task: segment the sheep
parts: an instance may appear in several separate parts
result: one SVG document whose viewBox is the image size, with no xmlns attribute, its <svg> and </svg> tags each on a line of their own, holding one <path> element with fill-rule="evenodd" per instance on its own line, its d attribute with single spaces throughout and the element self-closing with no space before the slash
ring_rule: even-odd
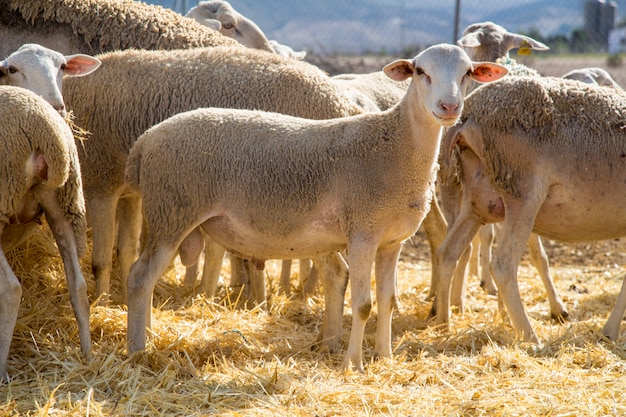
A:
<svg viewBox="0 0 626 417">
<path fill-rule="evenodd" d="M 101 303 L 106 304 L 112 263 L 111 255 L 114 245 L 114 229 L 116 209 L 129 214 L 120 216 L 118 243 L 121 275 L 123 282 L 136 255 L 135 245 L 139 231 L 137 202 L 131 197 L 126 198 L 123 175 L 127 154 L 137 137 L 151 126 L 174 114 L 204 106 L 262 109 L 316 119 L 340 117 L 360 113 L 359 109 L 350 102 L 343 92 L 331 83 L 322 71 L 307 63 L 282 57 L 268 52 L 238 47 L 215 47 L 172 51 L 148 51 L 128 50 L 97 55 L 102 62 L 101 68 L 89 77 L 65 79 L 64 96 L 67 106 L 76 114 L 76 123 L 93 134 L 79 148 L 79 155 L 83 169 L 83 179 L 89 219 L 92 228 L 93 246 L 92 266 L 96 281 L 96 293 L 102 296 Z M 205 289 L 215 287 L 207 280 Z"/>
<path fill-rule="evenodd" d="M 185 16 L 195 20 L 199 23 L 218 31 L 224 35 L 248 47 L 273 52 L 286 57 L 291 57 L 301 60 L 305 58 L 307 52 L 303 51 L 295 52 L 292 48 L 281 44 L 274 40 L 268 40 L 265 34 L 253 21 L 236 11 L 229 2 L 222 0 L 213 0 L 209 1 L 201 1 L 187 12 Z"/>
<path fill-rule="evenodd" d="M 171 10 L 161 7 L 133 1 L 109 0 L 0 0 L 0 56 L 4 57 L 25 43 L 37 43 L 65 54 L 85 53 L 96 54 L 121 49 L 155 49 L 164 50 L 200 47 L 239 45 L 235 41 Z"/>
<path fill-rule="evenodd" d="M 22 290 L 20 283 L 7 262 L 5 253 L 37 227 L 43 213 L 53 233 L 63 260 L 71 301 L 78 325 L 81 351 L 86 358 L 90 353 L 89 306 L 86 283 L 81 271 L 79 261 L 86 248 L 86 219 L 79 164 L 72 132 L 67 124 L 52 106 L 34 93 L 23 88 L 10 86 L 0 86 L 0 104 L 4 110 L 0 115 L 2 145 L 0 149 L 4 168 L 0 171 L 0 183 L 3 189 L 0 200 L 0 233 L 1 237 L 0 260 L 0 352 L 0 380 L 7 378 L 7 364 L 12 335 L 17 319 Z"/>
<path fill-rule="evenodd" d="M 464 48 L 472 59 L 483 59 L 502 64 L 509 70 L 508 77 L 517 76 L 541 76 L 537 71 L 513 60 L 509 56 L 509 50 L 520 47 L 519 53 L 530 54 L 532 50 L 544 51 L 549 49 L 549 47 L 529 37 L 509 32 L 504 28 L 491 22 L 484 22 L 469 25 L 457 43 Z M 566 307 L 558 293 L 549 272 L 549 262 L 539 236 L 531 234 L 528 244 L 531 261 L 538 271 L 547 292 L 552 317 L 560 321 L 566 319 L 569 314 Z M 481 284 L 490 294 L 496 294 L 496 288 L 490 275 L 488 266 L 491 256 L 491 244 L 494 239 L 493 225 L 489 224 L 484 226 L 472 242 L 470 266 L 477 264 L 478 248 L 480 248 Z M 449 165 L 444 152 L 440 161 L 441 166 L 439 182 L 443 208 L 450 225 L 453 224 L 458 211 L 462 192 L 457 179 L 446 174 Z M 465 298 L 465 268 L 470 252 L 469 247 L 459 261 L 452 287 L 452 303 L 462 311 Z M 436 291 L 437 283 L 432 281 L 428 298 L 434 298 Z M 434 308 L 429 314 L 433 317 L 436 313 Z M 472 84 L 470 91 L 476 86 Z"/>
<path fill-rule="evenodd" d="M 0 62 L 0 85 L 10 85 L 28 89 L 41 96 L 63 116 L 67 115 L 62 94 L 62 80 L 64 76 L 71 77 L 88 75 L 97 69 L 100 65 L 100 61 L 96 58 L 83 54 L 64 56 L 60 53 L 36 44 L 24 44 L 16 51 Z"/>
<path fill-rule="evenodd" d="M 562 78 L 576 80 L 591 84 L 596 84 L 602 86 L 607 86 L 615 88 L 622 88 L 619 85 L 606 70 L 598 67 L 589 67 L 587 68 L 575 69 L 563 75 Z"/>
<path fill-rule="evenodd" d="M 509 32 L 503 27 L 492 22 L 487 21 L 470 25 L 464 30 L 463 35 L 457 42 L 458 45 L 464 48 L 472 60 L 493 62 L 504 57 L 509 57 L 509 51 L 519 47 L 519 54 L 526 55 L 530 54 L 531 50 L 543 51 L 550 49 L 546 45 L 530 37 L 519 34 Z"/>
<path fill-rule="evenodd" d="M 471 79 L 490 82 L 506 74 L 504 67 L 491 63 L 472 63 L 459 46 L 442 44 L 428 48 L 411 60 L 397 60 L 384 67 L 385 74 L 400 82 L 413 78 L 404 98 L 388 111 L 320 121 L 260 111 L 210 108 L 180 113 L 152 127 L 137 140 L 129 154 L 125 175 L 128 185 L 141 195 L 143 215 L 147 225 L 146 243 L 140 257 L 132 266 L 128 280 L 128 351 L 132 353 L 145 348 L 150 299 L 154 286 L 187 234 L 199 227 L 228 250 L 252 260 L 260 268 L 266 259 L 312 257 L 318 266 L 322 257 L 328 261 L 324 265 L 335 272 L 320 271 L 326 299 L 326 310 L 320 340 L 330 351 L 337 351 L 340 338 L 343 300 L 347 277 L 336 273 L 343 270 L 336 251 L 347 249 L 352 299 L 353 323 L 344 366 L 362 371 L 362 341 L 365 324 L 371 309 L 370 278 L 372 265 L 376 259 L 378 319 L 375 356 L 391 356 L 391 317 L 395 295 L 396 263 L 403 241 L 414 234 L 429 208 L 442 126 L 452 126 L 462 112 L 464 91 Z"/>
<path fill-rule="evenodd" d="M 455 158 L 464 193 L 460 213 L 437 254 L 439 286 L 436 299 L 437 323 L 448 326 L 448 305 L 450 279 L 456 260 L 483 223 L 502 222 L 502 232 L 489 267 L 498 287 L 500 299 L 506 308 L 515 332 L 527 341 L 537 342 L 538 338 L 525 313 L 516 282 L 517 268 L 531 232 L 556 240 L 569 242 L 607 239 L 626 235 L 626 219 L 623 214 L 626 170 L 623 160 L 626 141 L 626 94 L 621 90 L 600 88 L 575 81 L 549 77 L 521 77 L 501 80 L 497 84 L 482 86 L 467 97 L 461 123 L 445 134 L 441 147 Z M 614 309 L 602 331 L 611 339 L 616 341 L 626 299 L 626 286 L 623 286 Z"/>
<path fill-rule="evenodd" d="M 401 82 L 393 81 L 381 71 L 364 74 L 341 74 L 331 77 L 331 82 L 344 90 L 350 99 L 354 103 L 365 112 L 376 112 L 388 109 L 399 102 L 404 95 L 410 81 Z M 309 261 L 305 259 L 300 259 L 300 277 L 304 295 L 312 294 L 315 288 L 317 280 L 317 273 L 315 269 L 311 270 Z M 290 294 L 290 276 L 291 260 L 283 260 L 279 284 L 280 289 L 286 294 Z"/>
<path fill-rule="evenodd" d="M 145 49 L 176 49 L 217 46 L 221 45 L 236 47 L 239 43 L 186 18 L 168 9 L 136 2 L 124 2 L 113 0 L 37 0 L 26 2 L 14 0 L 0 0 L 0 36 L 3 40 L 0 44 L 0 55 L 6 55 L 27 42 L 35 42 L 47 46 L 64 54 L 89 53 L 98 53 L 128 48 Z"/>
<path fill-rule="evenodd" d="M 339 74 L 331 77 L 331 81 L 345 90 L 354 102 L 365 111 L 376 111 L 387 110 L 399 102 L 405 93 L 410 81 L 399 82 L 392 80 L 381 71 L 362 74 Z M 446 236 L 447 223 L 436 199 L 433 199 L 430 209 L 423 222 L 423 228 L 426 233 L 431 253 L 431 260 L 434 261 L 434 255 Z M 372 102 L 372 105 L 362 104 Z M 363 95 L 365 99 L 359 100 Z"/>
</svg>

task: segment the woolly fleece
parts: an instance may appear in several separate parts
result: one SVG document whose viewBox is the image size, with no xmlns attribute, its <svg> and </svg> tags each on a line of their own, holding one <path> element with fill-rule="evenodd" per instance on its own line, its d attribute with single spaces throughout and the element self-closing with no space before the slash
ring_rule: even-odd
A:
<svg viewBox="0 0 626 417">
<path fill-rule="evenodd" d="M 86 219 L 79 164 L 72 132 L 67 124 L 51 106 L 41 98 L 28 90 L 16 87 L 0 86 L 0 106 L 11 111 L 0 112 L 1 137 L 3 145 L 0 149 L 0 158 L 3 162 L 0 171 L 0 183 L 3 189 L 0 201 L 0 220 L 8 222 L 10 216 L 16 213 L 26 193 L 31 186 L 23 174 L 27 162 L 32 154 L 38 150 L 43 153 L 48 165 L 48 176 L 45 186 L 51 189 L 57 189 L 57 196 L 60 206 L 64 209 L 66 219 L 71 223 L 75 236 L 79 257 L 86 251 Z"/>
</svg>

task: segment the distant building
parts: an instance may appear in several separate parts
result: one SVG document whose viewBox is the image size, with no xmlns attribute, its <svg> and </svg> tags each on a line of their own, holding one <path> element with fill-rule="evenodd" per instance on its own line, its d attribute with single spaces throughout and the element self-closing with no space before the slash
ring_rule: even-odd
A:
<svg viewBox="0 0 626 417">
<path fill-rule="evenodd" d="M 613 1 L 608 2 L 604 0 L 587 0 L 584 5 L 584 28 L 590 39 L 590 41 L 606 50 L 608 46 L 609 38 L 609 33 L 615 28 L 617 16 L 617 4 Z"/>
<path fill-rule="evenodd" d="M 626 52 L 626 27 L 623 27 L 612 30 L 609 34 L 608 43 L 608 52 L 611 54 L 616 54 Z"/>
</svg>

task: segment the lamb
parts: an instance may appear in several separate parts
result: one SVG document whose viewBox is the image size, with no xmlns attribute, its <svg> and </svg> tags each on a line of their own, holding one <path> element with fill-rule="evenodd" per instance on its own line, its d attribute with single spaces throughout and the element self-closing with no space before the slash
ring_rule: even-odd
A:
<svg viewBox="0 0 626 417">
<path fill-rule="evenodd" d="M 619 85 L 606 70 L 596 67 L 589 67 L 587 68 L 575 69 L 563 75 L 562 78 L 576 80 L 591 84 L 596 84 L 602 86 L 607 86 L 615 88 L 622 88 Z"/>
<path fill-rule="evenodd" d="M 96 290 L 103 304 L 107 302 L 112 264 L 111 254 L 114 246 L 114 225 L 119 202 L 121 213 L 118 242 L 122 282 L 136 256 L 136 243 L 139 232 L 139 214 L 134 197 L 125 198 L 124 168 L 128 151 L 139 135 L 153 125 L 177 113 L 205 106 L 262 109 L 315 119 L 340 117 L 360 113 L 359 109 L 350 102 L 343 92 L 331 83 L 323 72 L 312 65 L 255 49 L 236 47 L 214 47 L 172 51 L 144 51 L 130 50 L 107 53 L 96 56 L 103 62 L 101 68 L 89 77 L 65 79 L 64 96 L 67 106 L 76 114 L 76 123 L 92 133 L 89 140 L 79 147 L 79 155 L 83 169 L 83 179 L 89 219 L 93 234 L 93 248 L 92 265 L 96 281 Z"/>
<path fill-rule="evenodd" d="M 400 82 L 413 77 L 404 99 L 388 111 L 330 120 L 316 121 L 268 112 L 210 108 L 181 113 L 151 128 L 138 139 L 129 154 L 125 177 L 131 187 L 139 192 L 148 232 L 144 249 L 132 268 L 128 280 L 128 349 L 131 354 L 145 348 L 151 294 L 156 283 L 187 234 L 199 227 L 224 247 L 251 260 L 261 267 L 266 259 L 311 257 L 317 265 L 331 266 L 334 274 L 320 269 L 327 305 L 320 341 L 331 351 L 337 351 L 340 339 L 343 299 L 347 276 L 335 273 L 343 270 L 336 251 L 347 249 L 352 299 L 353 323 L 344 365 L 362 371 L 362 341 L 365 324 L 371 309 L 370 278 L 372 266 L 376 259 L 378 318 L 375 356 L 391 356 L 391 316 L 395 297 L 396 263 L 403 241 L 414 234 L 429 208 L 442 126 L 452 126 L 462 112 L 464 91 L 471 80 L 488 81 L 497 79 L 507 72 L 503 67 L 490 63 L 472 63 L 462 49 L 453 45 L 436 45 L 425 50 L 412 60 L 397 60 L 383 69 L 390 77 Z"/>
<path fill-rule="evenodd" d="M 25 44 L 0 63 L 0 85 L 10 85 L 28 89 L 41 96 L 63 116 L 67 114 L 62 94 L 62 80 L 64 76 L 71 77 L 88 75 L 97 69 L 100 65 L 100 61 L 96 58 L 82 54 L 78 54 L 66 56 L 37 44 Z"/>
<path fill-rule="evenodd" d="M 20 283 L 8 264 L 5 253 L 37 227 L 43 213 L 51 228 L 64 263 L 70 298 L 78 324 L 81 350 L 86 358 L 90 353 L 89 306 L 86 283 L 81 271 L 79 261 L 86 248 L 86 219 L 79 164 L 72 132 L 61 116 L 45 101 L 34 93 L 20 87 L 0 86 L 0 105 L 7 110 L 0 114 L 2 145 L 0 149 L 4 168 L 0 172 L 0 183 L 3 189 L 0 200 L 0 233 L 1 237 L 0 260 L 0 349 L 0 380 L 7 378 L 7 362 L 13 332 L 17 319 L 22 291 Z"/>
<path fill-rule="evenodd" d="M 365 111 L 379 111 L 386 110 L 394 106 L 401 100 L 405 93 L 410 81 L 399 82 L 392 80 L 381 71 L 363 74 L 341 74 L 331 77 L 331 81 L 345 90 L 354 102 Z M 432 200 L 430 209 L 423 222 L 423 228 L 426 233 L 431 253 L 431 260 L 434 261 L 434 255 L 446 236 L 447 223 L 436 199 Z M 358 97 L 365 97 L 363 100 Z"/>
<path fill-rule="evenodd" d="M 235 41 L 171 10 L 139 2 L 115 0 L 0 0 L 0 56 L 4 57 L 25 43 L 37 43 L 65 54 L 85 53 L 94 54 L 121 49 L 157 49 L 164 50 L 225 45 L 238 45 Z"/>
<path fill-rule="evenodd" d="M 199 23 L 218 31 L 224 35 L 248 47 L 273 52 L 286 57 L 292 57 L 301 60 L 306 56 L 306 51 L 295 52 L 292 48 L 281 44 L 274 40 L 268 40 L 265 34 L 253 21 L 236 11 L 229 2 L 222 0 L 213 0 L 209 1 L 201 1 L 195 6 L 190 9 L 185 16 L 193 19 Z"/>
<path fill-rule="evenodd" d="M 399 102 L 406 92 L 410 80 L 399 82 L 392 80 L 381 71 L 364 74 L 341 74 L 331 77 L 330 81 L 345 91 L 350 99 L 354 103 L 365 112 L 376 112 L 389 109 Z M 300 278 L 304 296 L 313 293 L 317 282 L 316 269 L 311 269 L 309 260 L 300 259 Z M 290 274 L 291 260 L 283 260 L 280 278 L 279 286 L 284 293 L 290 294 Z M 431 225 L 426 220 L 424 224 Z M 436 210 L 432 213 L 441 213 Z M 430 218 L 434 215 L 429 212 Z M 432 233 L 431 228 L 426 229 Z M 437 249 L 433 248 L 432 253 Z"/>
<path fill-rule="evenodd" d="M 436 301 L 437 323 L 448 325 L 448 303 L 450 279 L 456 260 L 483 223 L 502 222 L 502 232 L 489 267 L 499 289 L 500 298 L 509 314 L 515 332 L 527 341 L 538 342 L 537 337 L 524 311 L 516 281 L 517 268 L 531 232 L 556 240 L 570 242 L 608 239 L 626 235 L 626 218 L 623 214 L 626 192 L 626 186 L 623 181 L 626 171 L 623 161 L 626 138 L 626 94 L 621 90 L 600 88 L 575 81 L 548 77 L 521 77 L 501 80 L 495 85 L 482 86 L 467 97 L 461 123 L 444 135 L 443 148 L 456 158 L 464 193 L 459 214 L 437 255 L 439 277 Z M 626 302 L 626 285 L 623 285 L 612 313 L 602 331 L 611 339 L 616 341 Z"/>
</svg>

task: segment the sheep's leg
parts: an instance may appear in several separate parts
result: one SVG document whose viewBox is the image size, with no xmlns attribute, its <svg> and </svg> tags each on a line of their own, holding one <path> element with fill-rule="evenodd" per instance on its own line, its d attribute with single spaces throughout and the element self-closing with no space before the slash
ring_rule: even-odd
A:
<svg viewBox="0 0 626 417">
<path fill-rule="evenodd" d="M 449 230 L 445 240 L 437 252 L 436 261 L 438 268 L 436 281 L 438 285 L 437 292 L 430 315 L 431 317 L 436 315 L 437 319 L 437 324 L 449 331 L 450 298 L 452 279 L 454 273 L 457 266 L 458 260 L 471 243 L 474 236 L 478 231 L 481 225 L 473 215 L 470 202 L 462 205 L 461 211 Z"/>
<path fill-rule="evenodd" d="M 122 302 L 127 305 L 127 280 L 131 265 L 137 259 L 138 253 L 138 245 L 140 237 L 142 224 L 141 213 L 141 199 L 138 197 L 131 197 L 127 196 L 119 200 L 117 215 L 118 223 L 118 235 L 117 252 L 120 270 L 120 279 L 122 291 Z"/>
<path fill-rule="evenodd" d="M 212 239 L 205 235 L 205 243 L 204 262 L 203 273 L 201 281 L 205 295 L 210 298 L 215 297 L 216 293 L 221 269 L 225 253 L 225 248 L 220 245 Z"/>
<path fill-rule="evenodd" d="M 532 263 L 538 271 L 546 289 L 547 295 L 550 305 L 550 309 L 552 318 L 561 321 L 565 320 L 568 316 L 567 310 L 555 287 L 549 271 L 549 260 L 542 244 L 540 236 L 532 232 L 528 241 L 530 257 Z"/>
<path fill-rule="evenodd" d="M 344 369 L 352 367 L 361 372 L 363 371 L 362 353 L 362 349 L 365 326 L 371 312 L 372 304 L 371 291 L 370 284 L 372 269 L 377 250 L 376 245 L 364 236 L 353 236 L 350 241 L 347 248 L 348 258 L 348 264 L 350 268 L 350 280 L 352 315 L 352 325 L 349 342 L 343 365 Z"/>
<path fill-rule="evenodd" d="M 198 276 L 199 266 L 199 257 L 194 264 L 185 267 L 185 276 L 183 280 L 183 286 L 188 290 L 192 290 L 195 284 L 196 280 Z"/>
<path fill-rule="evenodd" d="M 611 313 L 609 318 L 605 324 L 602 329 L 602 333 L 608 337 L 611 341 L 617 341 L 619 334 L 620 325 L 623 317 L 626 310 L 626 279 L 623 279 L 622 286 L 620 292 L 617 297 L 616 302 Z"/>
<path fill-rule="evenodd" d="M 458 307 L 459 312 L 463 312 L 465 307 L 467 280 L 468 276 L 473 274 L 472 270 L 476 271 L 480 261 L 481 271 L 481 287 L 486 286 L 489 294 L 495 295 L 497 291 L 489 272 L 489 263 L 491 259 L 491 244 L 493 240 L 493 224 L 486 224 L 481 227 L 479 231 L 474 237 L 470 245 L 459 259 L 453 279 L 450 305 Z M 466 270 L 469 261 L 469 271 Z"/>
<path fill-rule="evenodd" d="M 396 303 L 397 263 L 402 246 L 401 244 L 396 244 L 381 248 L 380 247 L 377 253 L 375 264 L 376 290 L 376 297 L 378 308 L 378 315 L 374 353 L 375 357 L 390 357 L 392 352 L 391 340 L 392 328 L 392 315 L 394 307 Z"/>
<path fill-rule="evenodd" d="M 291 291 L 290 284 L 290 278 L 292 263 L 292 259 L 283 259 L 281 265 L 281 271 L 279 285 L 280 291 L 285 294 L 289 295 Z"/>
<path fill-rule="evenodd" d="M 508 198 L 505 203 L 506 215 L 498 235 L 498 243 L 495 248 L 490 266 L 490 270 L 498 289 L 499 303 L 503 303 L 509 315 L 511 323 L 516 333 L 526 341 L 533 342 L 539 342 L 526 314 L 519 291 L 517 280 L 518 267 L 527 245 L 534 223 L 537 212 L 541 204 L 540 198 L 527 197 L 518 199 Z M 527 196 L 533 195 L 538 196 L 538 194 L 528 192 Z"/>
<path fill-rule="evenodd" d="M 316 267 L 311 265 L 310 259 L 299 259 L 300 269 L 300 273 L 301 285 L 304 297 L 307 297 L 315 293 L 317 287 L 318 277 L 318 271 Z"/>
<path fill-rule="evenodd" d="M 38 199 L 44 210 L 46 218 L 54 236 L 63 261 L 70 296 L 70 300 L 78 325 L 81 350 L 85 357 L 89 357 L 91 346 L 90 326 L 89 322 L 90 308 L 87 292 L 87 285 L 81 270 L 73 228 L 65 216 L 61 207 L 59 206 L 55 190 L 38 194 Z"/>
<path fill-rule="evenodd" d="M 127 318 L 127 345 L 129 354 L 145 349 L 146 343 L 146 328 L 151 326 L 150 319 L 150 312 L 152 296 L 154 288 L 158 280 L 167 269 L 170 263 L 176 254 L 177 249 L 177 245 L 171 246 L 163 244 L 152 251 L 144 250 L 138 259 L 131 268 L 128 280 L 128 294 L 129 298 Z"/>
<path fill-rule="evenodd" d="M 33 233 L 40 225 L 36 222 L 31 222 L 23 224 L 12 224 L 10 227 L 5 229 L 1 237 L 1 245 L 5 253 L 10 251 L 28 239 Z"/>
<path fill-rule="evenodd" d="M 432 269 L 431 274 L 431 282 L 428 297 L 429 300 L 435 296 L 437 285 L 435 281 L 436 272 L 434 260 L 438 249 L 443 242 L 447 234 L 447 230 L 448 226 L 437 201 L 436 197 L 433 197 L 429 211 L 426 215 L 422 224 L 423 227 L 428 239 L 430 248 Z"/>
<path fill-rule="evenodd" d="M 95 278 L 96 286 L 96 294 L 99 298 L 99 305 L 108 305 L 110 298 L 110 278 L 112 270 L 112 253 L 114 244 L 115 230 L 112 226 L 116 224 L 116 208 L 118 197 L 114 195 L 100 195 L 86 199 L 88 219 L 92 229 L 92 270 Z"/>
<path fill-rule="evenodd" d="M 468 261 L 470 258 L 474 248 L 472 242 L 463 252 L 459 258 L 453 276 L 451 285 L 450 306 L 457 306 L 460 313 L 464 312 L 466 295 L 468 268 Z M 473 240 L 475 240 L 475 236 Z"/>
<path fill-rule="evenodd" d="M 253 305 L 260 305 L 266 301 L 266 295 L 264 273 L 264 269 L 258 269 L 250 262 L 249 278 L 250 276 L 249 287 L 249 301 L 251 301 Z"/>
<path fill-rule="evenodd" d="M 479 276 L 479 263 L 480 255 L 482 248 L 480 238 L 480 231 L 473 239 L 471 245 L 471 253 L 469 257 L 469 263 L 468 276 Z"/>
<path fill-rule="evenodd" d="M 310 259 L 299 259 L 299 264 L 300 268 L 299 272 L 300 280 L 300 285 L 302 288 L 305 296 L 312 294 L 314 292 L 317 280 L 314 276 L 312 282 L 308 282 L 311 275 L 311 264 Z M 289 295 L 291 291 L 290 278 L 292 260 L 288 259 L 282 260 L 280 280 L 279 286 L 282 292 Z"/>
<path fill-rule="evenodd" d="M 312 263 L 311 259 L 307 258 L 303 258 L 298 260 L 299 274 L 299 287 L 304 288 L 305 283 L 308 279 L 311 272 L 312 267 Z"/>
<path fill-rule="evenodd" d="M 348 281 L 348 268 L 343 258 L 336 252 L 313 259 L 314 266 L 320 277 L 324 291 L 325 308 L 321 330 L 317 340 L 320 345 L 331 352 L 335 352 L 339 351 L 341 338 L 343 319 L 343 310 L 344 302 Z"/>
<path fill-rule="evenodd" d="M 246 264 L 245 260 L 230 253 L 231 274 L 230 285 L 233 287 L 240 287 L 249 284 L 249 273 Z"/>
<path fill-rule="evenodd" d="M 15 325 L 17 320 L 22 292 L 22 288 L 20 283 L 8 263 L 4 251 L 0 247 L 0 383 L 7 377 L 7 364 L 11 342 Z M 0 223 L 0 235 L 6 224 Z"/>
<path fill-rule="evenodd" d="M 482 227 L 479 233 L 480 243 L 480 268 L 481 270 L 480 275 L 481 279 L 480 284 L 486 290 L 488 294 L 493 295 L 497 294 L 497 289 L 494 283 L 489 270 L 489 265 L 492 255 L 492 247 L 494 239 L 494 224 L 487 224 Z"/>
</svg>

